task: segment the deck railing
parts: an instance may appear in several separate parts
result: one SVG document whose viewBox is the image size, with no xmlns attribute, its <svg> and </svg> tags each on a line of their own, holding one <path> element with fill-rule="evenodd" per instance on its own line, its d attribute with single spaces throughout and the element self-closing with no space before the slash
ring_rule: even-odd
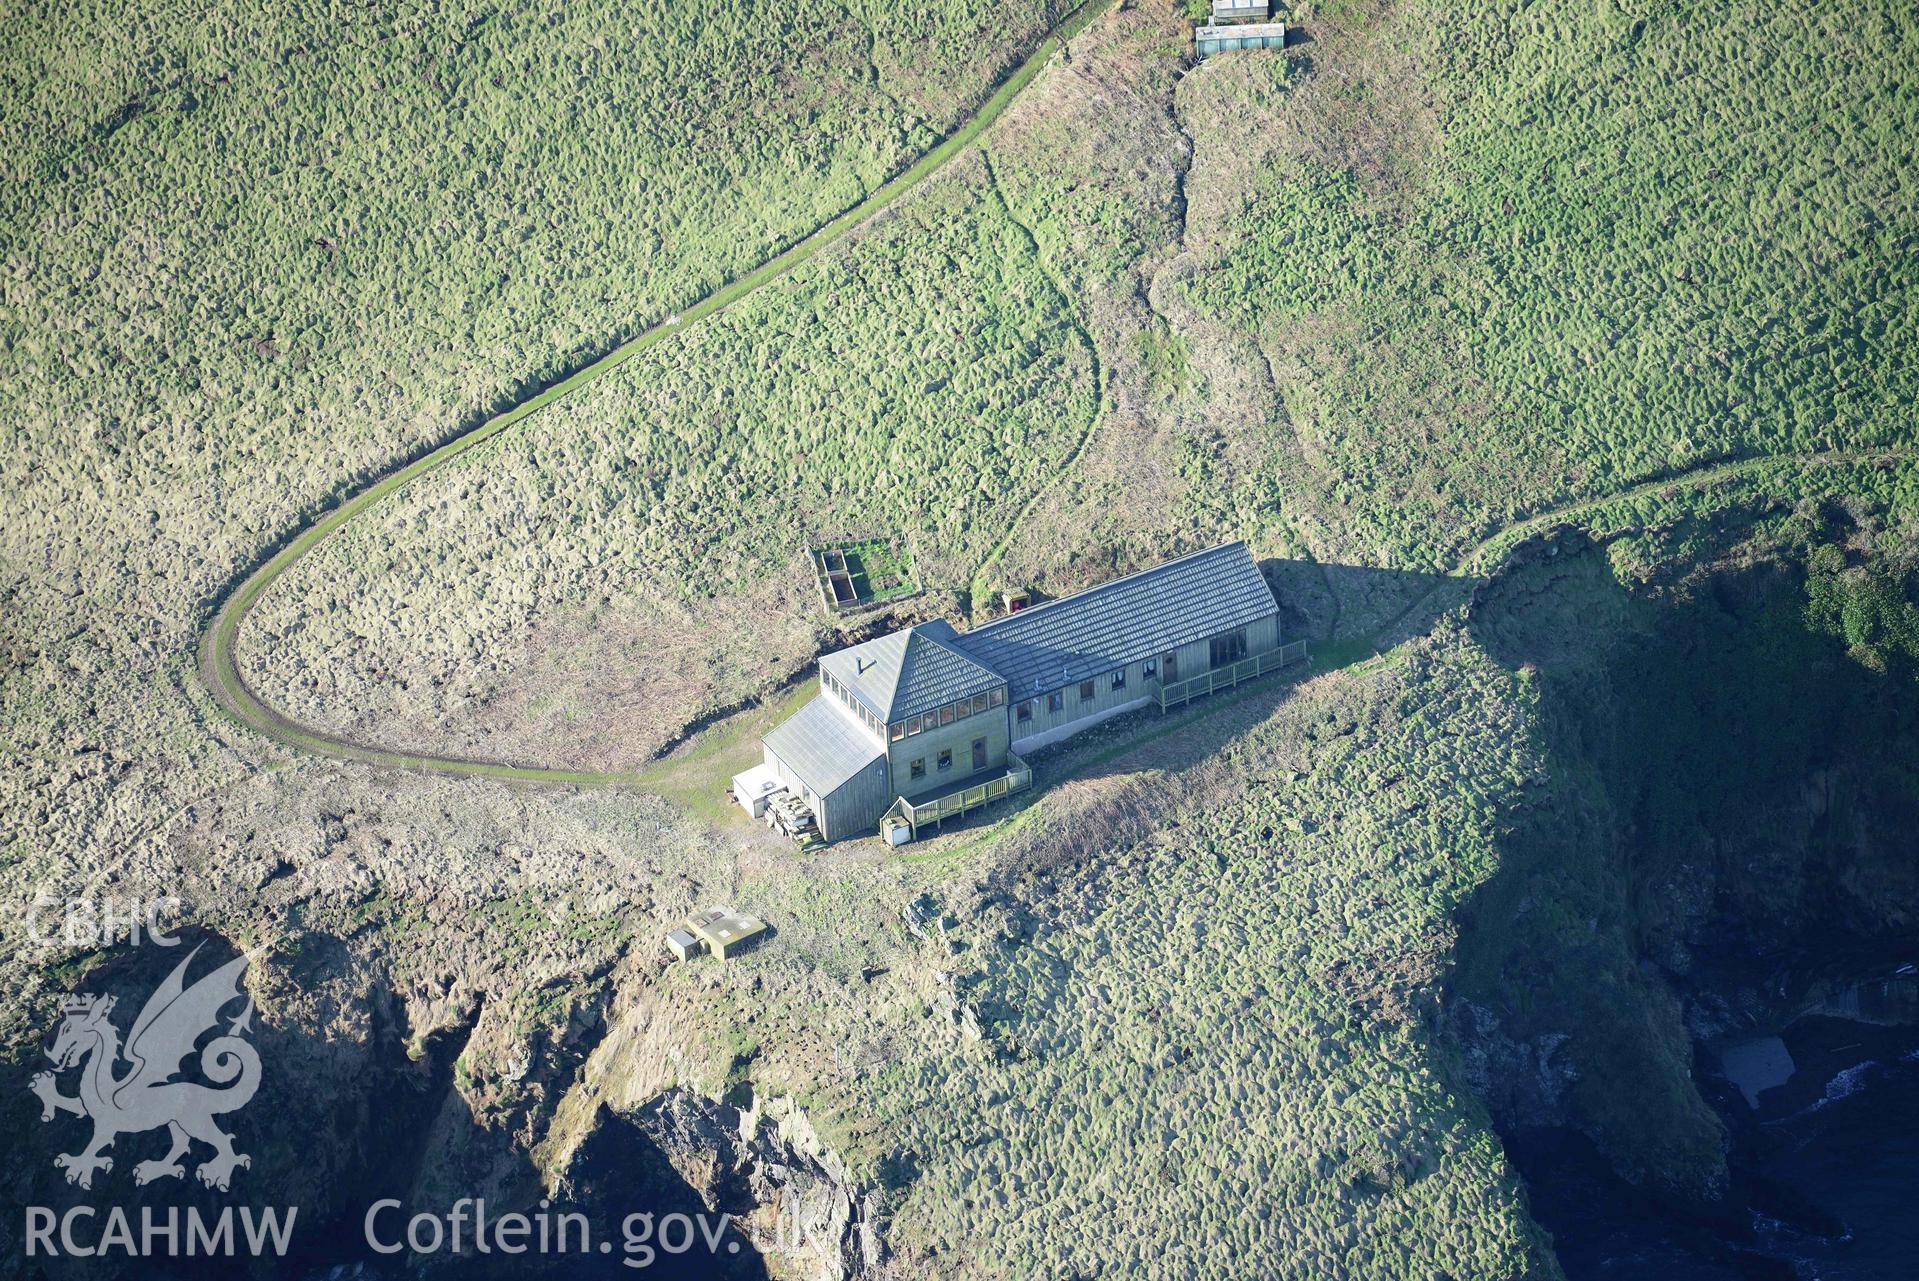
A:
<svg viewBox="0 0 1919 1281">
<path fill-rule="evenodd" d="M 911 826 L 914 837 L 918 837 L 923 826 L 941 822 L 948 817 L 960 817 L 993 801 L 1013 794 L 1032 786 L 1031 768 L 1016 754 L 1008 752 L 1008 769 L 1005 773 L 945 795 L 917 802 L 909 802 L 903 797 L 898 798 L 883 818 L 901 817 Z"/>
<path fill-rule="evenodd" d="M 1168 682 L 1153 682 L 1153 688 L 1158 706 L 1163 710 L 1205 695 L 1249 681 L 1305 660 L 1307 653 L 1305 641 L 1294 641 L 1272 650 L 1190 678 Z"/>
</svg>

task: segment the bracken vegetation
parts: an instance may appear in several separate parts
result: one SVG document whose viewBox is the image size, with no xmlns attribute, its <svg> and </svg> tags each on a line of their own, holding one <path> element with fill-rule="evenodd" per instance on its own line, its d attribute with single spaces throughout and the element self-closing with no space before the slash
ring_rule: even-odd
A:
<svg viewBox="0 0 1919 1281">
<path fill-rule="evenodd" d="M 919 569 L 947 577 L 979 559 L 1004 529 L 1004 514 L 1061 468 L 1075 432 L 1091 423 L 1095 399 L 1085 342 L 1025 238 L 995 198 L 975 195 L 976 160 L 887 218 L 854 247 L 822 257 L 785 283 L 647 352 L 521 431 L 485 444 L 414 486 L 281 579 L 242 637 L 242 668 L 303 719 L 349 731 L 450 722 L 466 737 L 477 706 L 482 736 L 452 738 L 456 751 L 568 752 L 568 761 L 632 766 L 708 706 L 810 656 L 820 611 L 806 548 L 821 537 L 878 527 L 927 550 Z M 537 708 L 511 704 L 506 728 L 531 715 L 533 735 L 487 744 L 487 705 L 502 695 L 545 698 Z M 405 742 L 440 748 L 446 739 L 402 730 Z M 574 708 L 597 710 L 583 739 Z"/>
<path fill-rule="evenodd" d="M 216 714 L 193 672 L 196 633 L 219 590 L 322 503 L 743 270 L 853 202 L 966 115 L 1033 43 L 1049 12 L 926 6 L 769 10 L 517 5 L 498 7 L 205 5 L 191 14 L 78 5 L 11 6 L 0 24 L 0 465 L 0 817 L 0 868 L 12 902 L 95 890 L 180 897 L 190 919 L 349 971 L 361 994 L 390 983 L 419 1036 L 440 1029 L 476 991 L 490 996 L 472 1053 L 498 1038 L 500 1068 L 472 1098 L 480 1112 L 539 1090 L 513 1037 L 531 1019 L 535 1046 L 569 1028 L 569 1003 L 599 989 L 635 924 L 676 917 L 735 875 L 734 862 L 680 815 L 646 796 L 606 795 L 568 817 L 542 797 L 489 796 L 283 756 Z M 0 1036 L 15 1046 L 43 1031 L 53 997 L 98 957 L 26 945 L 19 910 L 7 916 Z M 359 1015 L 305 987 L 275 990 L 276 1020 L 318 1039 Z M 583 878 L 596 905 L 616 891 L 627 925 L 608 936 L 601 907 L 568 909 Z"/>
<path fill-rule="evenodd" d="M 1451 633 L 1398 668 L 1309 690 L 1204 765 L 1233 781 L 1199 788 L 1204 805 L 1170 802 L 1145 840 L 1083 845 L 1094 860 L 1008 878 L 1009 904 L 968 933 L 956 985 L 977 1012 L 981 1041 L 876 1081 L 874 1089 L 925 1168 L 897 1211 L 901 1239 L 936 1251 L 948 1275 L 1297 1275 L 1366 1277 L 1517 1276 L 1539 1259 L 1497 1145 L 1435 1052 L 1429 1032 L 1453 906 L 1495 867 L 1499 817 L 1537 772 L 1525 727 L 1525 689 Z M 1070 817 L 1050 837 L 1074 845 Z"/>
<path fill-rule="evenodd" d="M 1769 957 L 1904 931 L 1916 885 L 1906 837 L 1919 790 L 1912 768 L 1915 687 L 1909 659 L 1874 628 L 1900 612 L 1919 527 L 1911 469 L 1824 466 L 1671 498 L 1592 514 L 1593 539 L 1577 526 L 1548 530 L 1517 549 L 1474 594 L 1473 637 L 1542 691 L 1537 735 L 1551 761 L 1550 782 L 1516 812 L 1497 880 L 1470 909 L 1454 992 L 1493 1014 L 1507 1045 L 1550 1034 L 1570 1069 L 1564 1086 L 1577 1122 L 1625 1176 L 1686 1206 L 1710 1205 L 1728 1186 L 1726 1131 L 1697 1084 L 1700 1001 L 1680 1002 L 1717 948 Z"/>
<path fill-rule="evenodd" d="M 782 8 L 559 5 L 535 1 L 494 8 L 421 4 L 212 5 L 190 15 L 87 4 L 9 6 L 0 25 L 0 365 L 0 611 L 9 676 L 0 685 L 8 856 L 68 872 L 96 867 L 107 849 L 142 838 L 247 765 L 227 753 L 191 688 L 194 633 L 217 593 L 321 504 L 747 269 L 850 205 L 964 117 L 1047 26 L 1047 8 L 911 5 Z"/>
</svg>

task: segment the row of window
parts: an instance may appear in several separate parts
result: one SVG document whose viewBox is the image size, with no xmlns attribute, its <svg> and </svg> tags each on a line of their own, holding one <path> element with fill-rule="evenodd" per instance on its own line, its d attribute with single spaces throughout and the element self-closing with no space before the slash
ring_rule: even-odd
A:
<svg viewBox="0 0 1919 1281">
<path fill-rule="evenodd" d="M 977 772 L 987 768 L 987 741 L 984 737 L 973 739 L 971 746 L 972 771 Z M 935 757 L 935 769 L 941 773 L 949 773 L 953 765 L 953 750 L 943 748 Z M 923 780 L 927 774 L 927 758 L 917 758 L 910 761 L 909 768 L 910 779 L 914 781 Z"/>
<path fill-rule="evenodd" d="M 861 720 L 875 735 L 884 737 L 885 732 L 885 724 L 858 701 L 847 687 L 829 673 L 822 670 L 822 684 Z"/>
<path fill-rule="evenodd" d="M 974 695 L 969 699 L 961 699 L 920 715 L 893 722 L 888 728 L 888 736 L 893 742 L 1005 705 L 1005 688 L 997 687 L 988 692 Z"/>
<path fill-rule="evenodd" d="M 1248 640 L 1246 628 L 1238 628 L 1210 639 L 1210 666 L 1215 669 L 1243 660 L 1248 654 Z M 1168 651 L 1156 659 L 1150 658 L 1140 663 L 1140 675 L 1146 680 L 1160 679 L 1169 684 L 1180 679 L 1177 651 Z M 1128 682 L 1128 668 L 1122 667 L 1106 673 L 1104 677 L 1110 691 L 1124 691 Z M 1079 704 L 1095 701 L 1100 677 L 1079 682 L 1077 690 Z M 1060 689 L 1048 693 L 1045 697 L 1047 713 L 1056 715 L 1065 709 L 1066 690 Z M 1016 721 L 1023 724 L 1033 720 L 1038 699 L 1020 701 L 1015 707 Z"/>
<path fill-rule="evenodd" d="M 1081 681 L 1077 687 L 1078 702 L 1084 704 L 1095 700 L 1099 683 L 1103 679 L 1110 691 L 1123 691 L 1128 685 L 1128 668 L 1122 667 L 1113 670 L 1100 677 Z M 1170 672 L 1176 665 L 1176 656 L 1170 652 L 1159 659 L 1146 659 L 1139 665 L 1143 679 L 1150 680 L 1157 676 L 1163 663 Z M 1047 713 L 1060 713 L 1065 707 L 1066 690 L 1062 689 L 1049 692 L 1045 697 Z M 1016 704 L 1015 713 L 1018 722 L 1025 723 L 1032 720 L 1038 700 L 1026 700 Z"/>
<path fill-rule="evenodd" d="M 1004 705 L 1006 695 L 1003 687 L 962 699 L 917 716 L 886 724 L 865 708 L 839 680 L 822 671 L 822 683 L 847 706 L 876 734 L 895 742 Z M 1249 651 L 1246 628 L 1238 628 L 1210 639 L 1210 666 L 1215 669 L 1243 660 Z M 1177 651 L 1168 651 L 1156 659 L 1148 658 L 1140 664 L 1141 677 L 1147 680 L 1160 678 L 1169 684 L 1179 679 Z M 1126 689 L 1129 669 L 1123 666 L 1105 674 L 1111 691 Z M 1078 699 L 1081 704 L 1095 700 L 1099 677 L 1079 682 Z M 1024 700 L 1015 706 L 1016 721 L 1023 724 L 1032 721 L 1037 700 Z M 1056 714 L 1065 708 L 1065 691 L 1061 689 L 1046 694 L 1047 712 Z"/>
</svg>

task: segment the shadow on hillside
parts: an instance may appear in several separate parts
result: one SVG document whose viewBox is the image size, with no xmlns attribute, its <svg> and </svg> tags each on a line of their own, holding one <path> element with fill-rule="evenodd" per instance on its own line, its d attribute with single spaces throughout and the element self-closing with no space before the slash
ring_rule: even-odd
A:
<svg viewBox="0 0 1919 1281">
<path fill-rule="evenodd" d="M 1053 861 L 1095 855 L 1100 848 L 1150 832 L 1170 807 L 1186 808 L 1191 795 L 1171 796 L 1145 780 L 1171 774 L 1205 787 L 1204 767 L 1218 760 L 1223 749 L 1286 702 L 1300 680 L 1374 656 L 1370 637 L 1353 638 L 1342 621 L 1354 617 L 1401 619 L 1394 634 L 1417 635 L 1438 611 L 1416 606 L 1438 587 L 1457 582 L 1462 595 L 1472 581 L 1447 579 L 1437 574 L 1271 558 L 1260 567 L 1280 604 L 1282 639 L 1308 641 L 1309 662 L 1162 711 L 1152 707 L 1129 713 L 1027 757 L 1036 777 L 1033 790 L 944 827 L 947 835 L 983 830 L 1063 789 L 1082 788 L 1093 795 L 1056 800 L 1042 836 L 1021 838 L 1033 848 L 1027 853 Z"/>
<path fill-rule="evenodd" d="M 46 1054 L 68 1014 L 56 1004 L 34 1045 L 0 1069 L 0 1118 L 16 1165 L 10 1188 L 21 1207 L 42 1207 L 57 1225 L 75 1208 L 74 1245 L 101 1242 L 109 1213 L 120 1209 L 139 1235 L 144 1214 L 183 1225 L 172 1251 L 160 1237 L 150 1258 L 106 1248 L 84 1270 L 97 1278 L 234 1278 L 319 1275 L 360 1264 L 376 1276 L 397 1275 L 428 1259 L 375 1250 L 368 1239 L 368 1213 L 383 1199 L 399 1203 L 374 1217 L 372 1232 L 383 1245 L 404 1241 L 413 1215 L 431 1215 L 444 1233 L 461 1198 L 483 1199 L 491 1223 L 512 1212 L 538 1216 L 543 1181 L 513 1133 L 479 1126 L 453 1081 L 472 1024 L 418 1038 L 407 1029 L 402 1002 L 381 984 L 358 994 L 338 986 L 352 968 L 343 942 L 329 935 L 308 932 L 292 949 L 252 963 L 240 994 L 194 1022 L 216 1021 L 194 1043 L 201 1050 L 238 1022 L 259 1060 L 257 1094 L 213 1119 L 248 1163 L 233 1170 L 228 1191 L 207 1187 L 195 1176 L 215 1152 L 197 1140 L 182 1159 L 185 1175 L 137 1182 L 136 1166 L 167 1155 L 165 1129 L 119 1132 L 87 1190 L 68 1183 L 54 1158 L 83 1150 L 94 1131 L 89 1119 L 63 1111 L 45 1123 L 32 1078 L 56 1067 Z M 436 1272 L 452 1277 L 607 1278 L 633 1275 L 621 1262 L 626 1215 L 696 1214 L 705 1208 L 642 1128 L 605 1115 L 568 1172 L 577 1198 L 551 1205 L 549 1216 L 578 1211 L 589 1225 L 592 1254 L 581 1254 L 575 1228 L 566 1254 L 537 1248 L 537 1221 L 522 1255 L 473 1254 L 473 1210 L 466 1211 L 463 1254 L 454 1259 L 450 1239 L 431 1253 Z M 105 1019 L 123 1040 L 168 974 L 192 953 L 185 988 L 238 957 L 235 947 L 217 934 L 183 927 L 177 947 L 117 946 L 70 984 L 76 993 L 114 999 Z M 715 1259 L 697 1241 L 691 1253 L 657 1256 L 646 1274 L 674 1277 L 764 1278 L 764 1263 L 748 1242 L 729 1231 Z M 263 1263 L 248 1250 L 244 1214 L 272 1208 L 292 1224 L 285 1255 Z M 231 1213 L 234 1253 L 184 1255 L 191 1215 L 213 1230 Z M 175 1078 L 215 1092 L 232 1084 L 203 1074 L 200 1053 L 188 1051 Z M 63 1098 L 81 1095 L 80 1079 L 99 1051 L 59 1071 L 55 1088 Z M 150 1107 L 160 1122 L 178 1110 L 159 1098 Z M 311 1022 L 331 1019 L 340 1026 L 316 1034 Z M 123 1079 L 133 1071 L 123 1056 L 113 1070 Z M 255 993 L 265 1009 L 251 1008 L 246 993 Z"/>
<path fill-rule="evenodd" d="M 1304 638 L 1319 648 L 1346 653 L 1364 649 L 1369 655 L 1369 644 L 1385 648 L 1428 630 L 1437 611 L 1415 608 L 1442 586 L 1457 585 L 1462 595 L 1475 580 L 1454 579 L 1435 573 L 1292 559 L 1271 558 L 1261 562 L 1261 569 L 1281 605 L 1282 633 L 1287 640 Z M 1458 597 L 1446 595 L 1443 603 L 1454 603 Z"/>
<path fill-rule="evenodd" d="M 1790 1274 L 1753 1236 L 1748 1206 L 1816 1234 L 1821 1220 L 1791 1221 L 1818 1189 L 1769 1184 L 1753 1173 L 1754 1145 L 1768 1142 L 1740 1104 L 1716 1110 L 1707 1097 L 1717 1061 L 1700 1039 L 1792 1018 L 1785 973 L 1848 949 L 1910 940 L 1919 901 L 1919 690 L 1902 671 L 1873 672 L 1808 623 L 1805 569 L 1795 560 L 1739 557 L 1656 592 L 1627 590 L 1602 549 L 1577 530 L 1559 530 L 1524 543 L 1477 592 L 1468 627 L 1475 642 L 1535 691 L 1543 766 L 1502 800 L 1497 870 L 1456 909 L 1460 931 L 1444 1029 L 1523 1176 L 1541 1181 L 1533 1203 L 1572 1276 L 1596 1275 L 1627 1253 L 1742 1269 L 1742 1275 Z M 1737 527 L 1702 540 L 1687 559 L 1699 565 L 1739 546 Z M 1565 1150 L 1606 1154 L 1569 1162 Z M 1824 1208 L 1850 1220 L 1854 1206 Z"/>
</svg>

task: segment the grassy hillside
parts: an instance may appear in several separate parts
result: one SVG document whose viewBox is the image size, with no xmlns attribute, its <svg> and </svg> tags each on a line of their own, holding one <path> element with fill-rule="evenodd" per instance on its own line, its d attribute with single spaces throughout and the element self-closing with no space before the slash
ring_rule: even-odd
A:
<svg viewBox="0 0 1919 1281">
<path fill-rule="evenodd" d="M 110 9 L 99 6 L 12 6 L 0 20 L 0 76 L 6 84 L 0 191 L 0 589 L 9 675 L 0 691 L 9 858 L 82 875 L 255 763 L 257 746 L 244 737 L 231 757 L 191 691 L 194 632 L 216 593 L 325 501 L 739 273 L 855 201 L 964 116 L 1047 25 L 1045 7 L 853 6 L 690 8 L 530 3 L 495 9 L 410 5 Z"/>
<path fill-rule="evenodd" d="M 1574 6 L 1470 14 L 1410 4 L 1321 10 L 1300 53 L 1221 58 L 1179 81 L 1180 24 L 1167 7 L 1141 6 L 1100 25 L 987 139 L 978 204 L 1032 244 L 1007 260 L 1063 291 L 1095 352 L 1104 396 L 1092 435 L 1077 412 L 1043 409 L 1018 429 L 1037 482 L 1008 482 L 991 464 L 942 503 L 889 491 L 890 470 L 859 464 L 872 485 L 748 513 L 795 551 L 805 528 L 877 528 L 919 540 L 936 609 L 975 610 L 1006 582 L 1064 588 L 1236 533 L 1266 549 L 1331 562 L 1443 568 L 1476 539 L 1526 515 L 1733 457 L 1898 443 L 1911 400 L 1916 194 L 1902 138 L 1914 106 L 1902 80 L 1914 24 L 1873 10 L 1819 19 L 1853 53 L 1820 79 L 1751 55 L 1784 42 L 1797 20 L 1757 7 L 1660 7 L 1636 18 Z M 629 739 L 627 660 L 586 658 L 593 632 L 656 609 L 618 585 L 666 572 L 675 635 L 747 610 L 762 620 L 756 644 L 677 647 L 668 666 L 699 669 L 665 698 L 649 734 L 746 696 L 807 658 L 804 578 L 762 533 L 751 551 L 722 523 L 695 520 L 644 561 L 627 495 L 646 495 L 654 528 L 698 494 L 575 470 L 584 490 L 556 483 L 563 445 L 499 463 L 526 499 L 501 512 L 423 492 L 406 521 L 441 501 L 464 519 L 437 532 L 447 582 L 489 563 L 488 592 L 420 590 L 405 546 L 333 548 L 305 586 L 275 593 L 275 617 L 249 658 L 272 691 L 335 727 L 387 722 L 413 743 L 512 756 L 562 731 Z M 982 412 L 952 400 L 959 372 L 1027 361 L 1024 332 L 947 320 L 943 290 L 915 288 L 729 321 L 727 344 L 834 352 L 809 367 L 816 392 L 765 386 L 768 355 L 737 387 L 687 393 L 714 399 L 714 423 L 744 423 L 745 452 L 700 454 L 722 469 L 825 438 L 850 454 L 809 455 L 793 480 L 804 490 L 904 425 Z M 629 445 L 630 412 L 607 394 L 573 411 L 562 436 L 657 465 L 648 445 Z M 925 370 L 889 374 L 877 402 L 844 334 L 867 353 L 944 332 L 956 350 L 918 348 Z M 1396 606 L 1389 598 L 1334 606 L 1332 625 L 1367 630 Z M 952 520 L 977 500 L 988 546 Z M 645 625 L 621 642 L 660 654 Z M 354 583 L 358 605 L 317 582 Z"/>
<path fill-rule="evenodd" d="M 1670 505 L 1597 525 L 1624 535 L 1596 543 L 1576 534 L 1530 548 L 1477 593 L 1473 634 L 1503 665 L 1523 669 L 1541 690 L 1540 739 L 1552 762 L 1549 783 L 1516 818 L 1495 880 L 1472 907 L 1456 990 L 1494 1011 L 1503 1037 L 1564 1039 L 1573 1115 L 1628 1178 L 1698 1205 L 1725 1188 L 1724 1126 L 1700 1097 L 1680 1001 L 1712 967 L 1764 964 L 1904 934 L 1919 894 L 1906 836 L 1919 793 L 1910 765 L 1914 703 L 1915 541 L 1919 525 L 1910 474 L 1860 468 L 1776 478 L 1772 485 L 1722 493 L 1710 514 Z M 1800 498 L 1792 504 L 1767 496 L 1785 486 Z"/>
<path fill-rule="evenodd" d="M 1127 114 L 1089 120 L 1076 157 L 1093 163 L 1138 110 L 1164 110 L 1177 66 L 1176 19 L 1157 5 L 1102 24 L 1008 116 L 1006 136 L 848 245 L 744 306 L 691 327 L 517 433 L 412 488 L 277 583 L 239 641 L 240 665 L 269 698 L 328 728 L 419 748 L 498 759 L 631 766 L 708 710 L 735 704 L 806 664 L 822 643 L 806 540 L 874 530 L 907 541 L 933 593 L 913 609 L 960 610 L 993 594 L 988 564 L 1028 538 L 1023 514 L 1105 456 L 1104 441 L 1088 433 L 1103 416 L 1109 361 L 1072 289 L 1085 276 L 1059 243 L 1037 240 L 1025 191 L 999 175 L 1049 163 L 1052 147 L 1079 122 L 1035 132 L 1048 103 L 1086 74 L 1109 86 L 1138 75 Z M 1168 200 L 1155 191 L 1123 253 L 1166 231 Z M 1140 195 L 1125 171 L 1105 183 L 1107 208 Z"/>
<path fill-rule="evenodd" d="M 1454 905 L 1496 867 L 1497 822 L 1537 769 L 1527 729 L 1526 690 L 1453 633 L 1397 670 L 1334 678 L 1299 693 L 1244 735 L 1223 741 L 1202 732 L 1204 755 L 1164 780 L 1145 774 L 1150 818 L 1131 828 L 1056 801 L 1011 846 L 1024 870 L 991 885 L 990 909 L 963 933 L 953 985 L 983 1033 L 946 1054 L 881 1072 L 873 1086 L 891 1138 L 913 1152 L 922 1171 L 896 1213 L 900 1240 L 930 1250 L 946 1275 L 1508 1277 L 1550 1268 L 1520 1208 L 1498 1146 L 1429 1039 Z"/>
<path fill-rule="evenodd" d="M 855 245 L 822 257 L 776 288 L 662 343 L 527 426 L 422 479 L 277 582 L 240 637 L 241 670 L 301 719 L 380 742 L 508 759 L 633 768 L 711 705 L 734 701 L 814 654 L 820 613 L 808 542 L 878 529 L 918 549 L 919 570 L 949 582 L 983 557 L 1021 501 L 1050 482 L 1093 420 L 1097 395 L 1091 349 L 1058 291 L 973 158 L 882 221 Z"/>
<path fill-rule="evenodd" d="M 1467 539 L 1518 514 L 1722 456 L 1909 441 L 1919 317 L 1919 173 L 1912 161 L 1919 20 L 1902 8 L 1865 2 L 1796 14 L 1763 4 L 1595 5 L 1571 2 L 1463 7 L 1409 4 L 1366 18 L 1330 5 L 1326 21 L 1351 32 L 1306 50 L 1314 69 L 1276 105 L 1270 157 L 1211 199 L 1199 267 L 1184 289 L 1200 311 L 1253 335 L 1274 373 L 1277 429 L 1296 437 L 1304 465 L 1273 476 L 1274 488 L 1300 485 L 1329 532 L 1306 541 L 1397 563 L 1441 563 Z M 1189 95 L 1210 120 L 1233 110 L 1234 82 L 1202 76 Z"/>
<path fill-rule="evenodd" d="M 372 1019 L 464 1036 L 456 1076 L 466 1110 L 560 1169 L 603 1106 L 636 1110 L 669 1084 L 789 1095 L 884 1202 L 907 1275 L 1550 1276 L 1555 1269 L 1439 1027 L 1461 904 L 1496 904 L 1528 810 L 1551 800 L 1534 854 L 1549 868 L 1590 870 L 1515 940 L 1583 979 L 1561 1008 L 1624 1011 L 1589 1059 L 1653 1099 L 1585 1098 L 1618 1155 L 1712 1184 L 1716 1135 L 1686 1084 L 1674 1011 L 1646 988 L 1582 806 L 1587 775 L 1555 775 L 1541 678 L 1482 614 L 1434 609 L 1404 650 L 1292 690 L 1268 687 L 1131 749 L 1116 736 L 1040 762 L 1045 787 L 998 821 L 896 856 L 864 843 L 805 860 L 713 799 L 760 722 L 733 720 L 672 763 L 675 797 L 554 795 L 287 758 L 213 714 L 191 668 L 195 629 L 217 591 L 322 503 L 749 265 L 860 195 L 952 123 L 1047 22 L 1040 9 L 611 7 L 215 10 L 205 19 L 52 7 L 0 17 L 0 177 L 0 632 L 4 861 L 9 888 L 186 889 L 190 913 L 267 952 L 263 1020 L 321 1048 Z M 1811 548 L 1807 616 L 1828 651 L 1902 679 L 1913 640 L 1909 465 L 1776 462 L 1697 485 L 1667 476 L 1721 457 L 1914 443 L 1914 18 L 1861 0 L 1805 15 L 1746 5 L 1319 5 L 1297 49 L 1187 65 L 1184 26 L 1168 0 L 1137 0 L 1087 32 L 949 175 L 765 293 L 681 332 L 375 509 L 274 587 L 241 644 L 247 674 L 293 715 L 366 737 L 556 765 L 633 764 L 688 725 L 801 669 L 823 643 L 803 542 L 869 530 L 903 539 L 932 590 L 917 607 L 965 615 L 1002 583 L 1066 589 L 1190 546 L 1241 535 L 1284 563 L 1288 610 L 1355 653 L 1476 541 L 1522 516 L 1639 487 L 1580 516 L 1618 538 L 1605 568 L 1639 591 L 1658 566 L 1720 555 L 1727 508 L 1785 522 L 1794 499 L 1875 500 L 1872 530 Z M 663 968 L 653 946 L 664 923 L 718 896 L 766 913 L 778 933 L 739 965 Z M 33 1036 L 79 957 L 10 950 L 0 1034 Z M 1575 591 L 1543 623 L 1554 645 L 1591 624 Z M 898 920 L 925 893 L 952 924 L 922 941 Z M 1557 951 L 1588 909 L 1613 912 L 1585 950 Z M 1468 957 L 1498 987 L 1506 955 Z"/>
</svg>

